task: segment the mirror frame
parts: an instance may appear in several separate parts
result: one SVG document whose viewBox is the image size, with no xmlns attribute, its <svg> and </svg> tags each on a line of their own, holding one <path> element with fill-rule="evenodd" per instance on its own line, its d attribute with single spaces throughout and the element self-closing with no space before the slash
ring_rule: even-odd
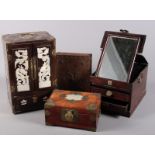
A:
<svg viewBox="0 0 155 155">
<path fill-rule="evenodd" d="M 105 78 L 103 77 L 97 76 L 99 75 L 99 71 L 103 62 L 104 54 L 105 54 L 104 50 L 105 50 L 108 39 L 109 36 L 120 37 L 132 39 L 137 39 L 138 41 L 137 47 L 136 48 L 133 52 L 132 62 L 131 62 L 128 73 L 127 74 L 127 81 L 125 82 L 129 82 L 130 80 L 131 75 L 134 63 L 136 56 L 137 53 L 141 53 L 143 49 L 144 44 L 143 44 L 145 41 L 145 37 L 147 36 L 141 35 L 140 35 L 128 33 L 128 31 L 117 32 L 107 31 L 106 31 L 103 38 L 101 45 L 101 54 L 97 68 L 96 73 L 95 71 L 95 76 L 102 78 Z M 113 80 L 112 78 L 111 80 Z"/>
</svg>

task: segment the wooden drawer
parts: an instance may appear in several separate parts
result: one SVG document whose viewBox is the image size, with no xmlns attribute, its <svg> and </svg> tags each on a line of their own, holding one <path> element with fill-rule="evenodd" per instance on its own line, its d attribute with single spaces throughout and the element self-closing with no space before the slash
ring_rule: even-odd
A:
<svg viewBox="0 0 155 155">
<path fill-rule="evenodd" d="M 129 110 L 128 109 L 129 104 L 124 102 L 122 105 L 122 103 L 118 104 L 120 103 L 113 101 L 108 101 L 105 99 L 103 99 L 102 102 L 101 106 L 101 110 L 102 112 L 106 112 L 109 111 L 113 113 L 113 112 L 118 113 L 125 113 Z"/>
<path fill-rule="evenodd" d="M 126 113 L 128 109 L 128 104 L 120 105 L 122 104 L 116 104 L 111 102 L 103 101 L 101 105 L 101 111 L 104 112 L 108 112 L 106 111 L 113 113 Z"/>
<path fill-rule="evenodd" d="M 101 87 L 105 87 L 109 88 L 108 87 L 112 89 L 114 89 L 125 92 L 129 93 L 131 90 L 131 84 L 124 82 L 113 80 L 103 78 L 92 76 L 90 76 L 90 82 L 92 86 Z"/>
<path fill-rule="evenodd" d="M 43 109 L 45 103 L 52 91 L 51 90 L 48 90 L 44 91 L 37 91 L 32 94 L 30 93 L 19 95 L 21 96 L 15 95 L 13 98 L 13 109 L 14 113 L 20 113 L 30 111 Z"/>
<path fill-rule="evenodd" d="M 101 93 L 103 97 L 107 97 L 107 98 L 119 100 L 125 102 L 129 102 L 130 100 L 130 95 L 125 93 L 123 93 L 116 91 L 108 89 L 105 89 L 97 87 L 91 86 L 91 90 L 92 92 Z"/>
<path fill-rule="evenodd" d="M 19 96 L 21 97 L 17 96 L 14 96 L 13 109 L 14 113 L 20 113 L 29 111 L 33 110 L 35 106 L 34 105 L 32 98 L 32 96 L 21 96 L 23 97 Z"/>
</svg>

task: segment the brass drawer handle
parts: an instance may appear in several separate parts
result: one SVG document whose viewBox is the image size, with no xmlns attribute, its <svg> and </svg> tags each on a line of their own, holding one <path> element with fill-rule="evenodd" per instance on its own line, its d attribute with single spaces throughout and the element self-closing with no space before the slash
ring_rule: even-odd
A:
<svg viewBox="0 0 155 155">
<path fill-rule="evenodd" d="M 113 95 L 112 91 L 108 90 L 107 92 L 106 90 L 106 96 L 110 97 L 111 96 Z"/>
</svg>

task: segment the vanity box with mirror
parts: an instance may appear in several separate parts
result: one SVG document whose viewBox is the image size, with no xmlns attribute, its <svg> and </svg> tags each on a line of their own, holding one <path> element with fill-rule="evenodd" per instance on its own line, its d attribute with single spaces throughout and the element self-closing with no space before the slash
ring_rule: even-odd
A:
<svg viewBox="0 0 155 155">
<path fill-rule="evenodd" d="M 55 88 L 56 71 L 55 66 L 56 62 L 55 45 L 55 38 L 46 32 L 35 32 L 31 33 L 24 33 L 12 34 L 4 35 L 2 39 L 4 44 L 4 52 L 6 60 L 5 59 L 6 65 L 7 77 L 8 93 L 10 102 L 12 106 L 13 111 L 15 114 L 20 113 L 36 110 L 43 109 L 44 104 L 54 88 Z"/>
<path fill-rule="evenodd" d="M 121 32 L 114 32 L 106 31 L 101 44 L 101 54 L 97 68 L 95 73 L 90 77 L 91 87 L 92 92 L 102 93 L 102 101 L 101 108 L 102 112 L 125 116 L 129 117 L 134 111 L 146 93 L 146 84 L 147 78 L 148 64 L 145 58 L 142 54 L 144 45 L 146 39 L 146 35 L 132 34 L 125 30 L 121 30 Z"/>
</svg>

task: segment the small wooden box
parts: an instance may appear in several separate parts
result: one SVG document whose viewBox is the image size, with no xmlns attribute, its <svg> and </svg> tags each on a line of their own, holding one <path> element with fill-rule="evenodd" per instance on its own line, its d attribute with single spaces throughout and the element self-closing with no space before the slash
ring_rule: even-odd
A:
<svg viewBox="0 0 155 155">
<path fill-rule="evenodd" d="M 58 52 L 56 56 L 57 60 L 56 70 L 57 78 L 57 88 L 60 89 L 66 90 L 85 91 L 90 91 L 90 83 L 89 78 L 91 74 L 92 60 L 92 54 L 84 53 L 66 53 Z"/>
<path fill-rule="evenodd" d="M 98 120 L 100 112 L 100 102 L 101 102 L 100 98 L 100 94 L 96 93 L 81 92 L 75 91 L 74 91 L 54 90 L 54 91 L 50 97 L 45 104 L 45 120 L 47 125 L 51 125 L 67 127 L 83 129 L 87 130 L 96 131 L 97 125 Z"/>
<path fill-rule="evenodd" d="M 46 32 L 33 32 L 29 33 L 21 33 L 4 35 L 3 38 L 5 59 L 6 65 L 8 92 L 9 100 L 12 106 L 13 111 L 15 114 L 20 113 L 36 110 L 43 109 L 46 100 L 49 96 L 55 87 L 56 75 L 56 70 L 55 66 L 56 62 L 56 56 L 55 51 L 56 47 L 55 42 L 56 42 L 55 38 Z"/>
<path fill-rule="evenodd" d="M 121 115 L 129 117 L 134 111 L 146 93 L 147 72 L 148 70 L 148 63 L 145 58 L 145 57 L 141 55 L 143 48 L 145 42 L 146 36 L 142 35 L 136 35 L 137 36 L 141 38 L 140 43 L 140 45 L 137 54 L 136 54 L 134 63 L 129 82 L 124 82 L 111 79 L 103 78 L 95 76 L 95 74 L 90 77 L 91 85 L 91 91 L 94 92 L 100 93 L 102 94 L 102 98 L 101 111 L 105 113 L 107 113 Z M 136 34 L 125 33 L 124 35 L 131 36 L 129 37 L 136 36 L 134 35 Z M 121 33 L 112 32 L 116 35 L 117 35 Z M 103 39 L 102 43 L 101 48 L 103 48 Z M 98 61 L 101 61 L 101 57 L 100 60 Z"/>
</svg>

